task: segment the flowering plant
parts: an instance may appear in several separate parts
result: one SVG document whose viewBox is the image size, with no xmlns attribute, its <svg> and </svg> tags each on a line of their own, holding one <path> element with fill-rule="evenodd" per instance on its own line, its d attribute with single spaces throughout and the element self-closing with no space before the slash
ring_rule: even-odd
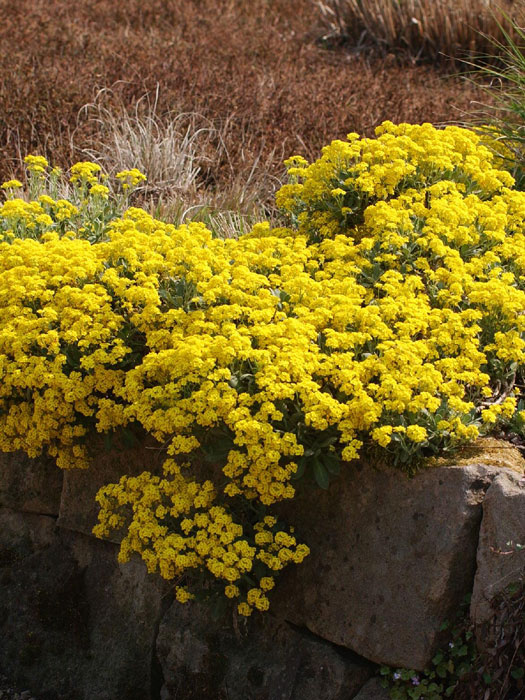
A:
<svg viewBox="0 0 525 700">
<path fill-rule="evenodd" d="M 384 124 L 374 138 L 333 142 L 312 165 L 297 157 L 288 162 L 291 181 L 276 196 L 290 220 L 289 228 L 273 229 L 262 223 L 238 239 L 218 240 L 200 223 L 174 227 L 133 206 L 118 214 L 118 201 L 100 180 L 96 164 L 78 164 L 71 169 L 76 204 L 42 194 L 28 201 L 17 197 L 12 184 L 4 188 L 8 198 L 0 210 L 0 450 L 24 449 L 31 456 L 46 448 L 62 467 L 87 466 L 86 436 L 95 431 L 106 433 L 140 426 L 162 444 L 167 456 L 161 473 L 127 477 L 100 490 L 98 537 L 122 528 L 121 561 L 138 551 L 150 569 L 177 583 L 177 598 L 183 602 L 200 593 L 234 598 L 241 614 L 267 609 L 275 575 L 290 562 L 300 563 L 309 551 L 275 515 L 274 504 L 292 497 L 306 480 L 326 489 L 345 464 L 370 448 L 408 469 L 423 458 L 456 448 L 516 416 L 516 377 L 524 358 L 525 304 L 525 193 L 513 190 L 513 179 L 475 133 L 459 128 Z M 140 176 L 132 171 L 119 178 L 131 188 L 140 184 Z M 35 161 L 37 181 L 45 185 L 45 165 Z M 96 226 L 92 224 L 94 206 L 99 207 Z"/>
</svg>

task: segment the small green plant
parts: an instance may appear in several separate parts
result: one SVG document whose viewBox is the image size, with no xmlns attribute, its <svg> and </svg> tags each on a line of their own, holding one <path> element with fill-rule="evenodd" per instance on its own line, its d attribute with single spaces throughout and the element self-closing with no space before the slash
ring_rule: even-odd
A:
<svg viewBox="0 0 525 700">
<path fill-rule="evenodd" d="M 429 667 L 422 671 L 384 666 L 380 667 L 383 688 L 388 688 L 391 700 L 411 700 L 452 698 L 456 700 L 471 700 L 475 698 L 484 698 L 492 700 L 507 700 L 524 697 L 525 687 L 525 651 L 523 647 L 525 616 L 525 577 L 508 586 L 491 601 L 493 615 L 483 629 L 484 649 L 478 652 L 475 641 L 474 626 L 468 616 L 469 595 L 465 598 L 454 623 L 444 622 L 441 628 L 441 632 L 449 631 L 449 640 L 435 654 Z M 497 552 L 503 555 L 512 555 L 524 549 L 524 545 L 510 541 L 505 544 L 510 549 Z"/>
</svg>

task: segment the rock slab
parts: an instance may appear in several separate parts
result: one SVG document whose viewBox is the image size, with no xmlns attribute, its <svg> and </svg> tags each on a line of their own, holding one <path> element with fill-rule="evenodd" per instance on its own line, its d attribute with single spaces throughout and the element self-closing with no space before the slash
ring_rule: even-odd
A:
<svg viewBox="0 0 525 700">
<path fill-rule="evenodd" d="M 477 554 L 477 567 L 472 597 L 470 614 L 474 623 L 478 626 L 488 621 L 493 613 L 490 602 L 497 595 L 505 589 L 507 585 L 518 581 L 525 573 L 525 478 L 516 473 L 502 472 L 496 476 L 487 493 L 483 506 L 483 514 Z"/>
<path fill-rule="evenodd" d="M 99 509 L 95 497 L 100 488 L 109 483 L 117 483 L 123 475 L 136 476 L 146 471 L 160 473 L 163 458 L 157 444 L 152 440 L 145 444 L 141 443 L 126 449 L 113 449 L 109 451 L 104 448 L 103 442 L 100 438 L 92 448 L 93 455 L 89 469 L 72 469 L 64 470 L 64 479 L 59 511 L 58 526 L 88 535 L 92 535 L 92 529 L 97 522 Z M 108 540 L 119 543 L 123 536 L 118 533 L 112 533 Z"/>
<path fill-rule="evenodd" d="M 157 642 L 157 654 L 162 668 L 164 683 L 161 693 L 161 700 L 201 700 L 208 697 L 217 700 L 337 700 L 347 700 L 356 694 L 374 671 L 372 665 L 348 651 L 316 638 L 305 630 L 299 630 L 280 620 L 275 619 L 270 613 L 253 618 L 246 622 L 239 621 L 236 634 L 232 628 L 231 614 L 221 622 L 212 621 L 208 610 L 195 604 L 184 608 L 175 602 L 161 622 Z"/>
<path fill-rule="evenodd" d="M 478 536 L 485 493 L 501 468 L 486 465 L 481 462 L 464 466 L 438 466 L 422 469 L 412 480 L 397 470 L 360 464 L 346 465 L 342 474 L 327 491 L 312 490 L 299 495 L 290 505 L 286 514 L 288 522 L 295 524 L 297 533 L 311 547 L 311 554 L 300 567 L 290 567 L 284 573 L 275 594 L 274 610 L 282 617 L 298 625 L 303 625 L 319 636 L 350 649 L 376 663 L 422 670 L 430 661 L 441 640 L 440 626 L 458 607 L 465 595 L 471 592 L 475 573 Z"/>
<path fill-rule="evenodd" d="M 5 453 L 0 452 L 0 505 L 14 510 L 37 513 L 43 515 L 57 515 L 59 511 L 62 488 L 63 471 L 56 466 L 54 459 L 44 456 L 33 459 L 21 452 Z"/>
<path fill-rule="evenodd" d="M 163 613 L 163 602 L 166 588 L 161 580 L 147 574 L 144 565 L 138 560 L 122 565 L 117 564 L 117 546 L 57 528 L 52 517 L 0 512 L 0 523 L 4 526 L 3 537 L 9 525 L 10 558 L 0 563 L 0 667 L 14 682 L 31 689 L 40 700 L 146 700 L 159 695 L 155 689 L 159 685 L 153 652 L 158 623 Z"/>
<path fill-rule="evenodd" d="M 390 695 L 387 689 L 383 688 L 379 679 L 377 678 L 372 678 L 367 682 L 353 700 L 390 700 Z"/>
</svg>

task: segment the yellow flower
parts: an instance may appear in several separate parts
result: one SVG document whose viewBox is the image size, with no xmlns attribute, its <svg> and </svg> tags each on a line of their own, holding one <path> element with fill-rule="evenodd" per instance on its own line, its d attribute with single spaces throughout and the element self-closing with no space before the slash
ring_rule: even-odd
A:
<svg viewBox="0 0 525 700">
<path fill-rule="evenodd" d="M 125 190 L 132 187 L 135 187 L 142 182 L 144 182 L 147 180 L 146 176 L 137 169 L 133 168 L 134 169 L 120 171 L 116 174 L 116 178 L 120 180 L 123 188 Z"/>
<path fill-rule="evenodd" d="M 239 614 L 244 616 L 247 617 L 251 615 L 253 609 L 245 602 L 241 602 L 243 603 L 238 604 L 237 609 Z"/>
<path fill-rule="evenodd" d="M 28 171 L 38 174 L 38 175 L 43 174 L 49 165 L 48 161 L 45 157 L 38 155 L 28 155 L 24 158 L 24 162 L 26 163 Z"/>
<path fill-rule="evenodd" d="M 372 439 L 377 442 L 383 447 L 387 446 L 391 442 L 391 438 L 390 436 L 393 430 L 392 426 L 387 425 L 379 428 L 375 428 L 372 432 Z"/>
<path fill-rule="evenodd" d="M 425 428 L 421 426 L 415 425 L 409 425 L 406 430 L 406 434 L 408 438 L 412 441 L 417 443 L 420 442 L 424 442 L 427 438 L 427 432 Z"/>
<path fill-rule="evenodd" d="M 2 183 L 1 188 L 5 190 L 10 189 L 15 189 L 22 188 L 23 184 L 18 180 L 14 179 Z"/>
<path fill-rule="evenodd" d="M 262 577 L 260 580 L 259 584 L 262 590 L 267 591 L 271 590 L 275 586 L 275 582 L 273 578 L 274 577 Z"/>
<path fill-rule="evenodd" d="M 76 162 L 71 168 L 70 182 L 74 184 L 88 184 L 94 186 L 98 184 L 97 174 L 101 172 L 101 168 L 98 164 L 88 161 Z"/>
<path fill-rule="evenodd" d="M 100 197 L 104 199 L 108 199 L 109 193 L 109 188 L 101 184 L 95 184 L 90 187 L 89 194 L 95 197 Z"/>
<path fill-rule="evenodd" d="M 175 597 L 178 602 L 184 604 L 195 597 L 185 588 L 180 586 L 176 586 L 175 591 Z"/>
<path fill-rule="evenodd" d="M 238 587 L 230 584 L 225 587 L 225 594 L 228 598 L 232 598 L 237 597 L 240 595 L 240 591 Z"/>
</svg>

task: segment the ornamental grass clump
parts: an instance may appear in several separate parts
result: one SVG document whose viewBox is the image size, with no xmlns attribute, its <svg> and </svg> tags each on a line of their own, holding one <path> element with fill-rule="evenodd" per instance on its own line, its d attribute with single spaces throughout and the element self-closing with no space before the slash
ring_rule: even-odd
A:
<svg viewBox="0 0 525 700">
<path fill-rule="evenodd" d="M 39 200 L 8 199 L 0 211 L 0 449 L 7 451 L 22 449 L 33 456 L 46 449 L 62 467 L 86 466 L 88 435 L 140 428 L 160 442 L 166 458 L 161 473 L 126 476 L 99 491 L 100 516 L 94 534 L 103 538 L 115 529 L 123 531 L 120 561 L 138 552 L 151 571 L 175 582 L 177 599 L 183 603 L 195 596 L 232 598 L 240 615 L 267 609 L 277 574 L 290 563 L 300 563 L 310 551 L 274 509 L 310 481 L 325 489 L 347 462 L 371 452 L 411 471 L 423 458 L 457 448 L 509 420 L 521 421 L 514 382 L 524 358 L 525 304 L 525 193 L 513 190 L 513 179 L 476 133 L 459 128 L 384 123 L 375 138 L 334 141 L 312 165 L 297 157 L 288 162 L 291 181 L 276 198 L 290 221 L 286 229 L 259 224 L 239 239 L 218 239 L 199 222 L 175 228 L 134 207 L 108 219 L 96 236 L 74 217 L 60 221 L 51 203 L 43 221 Z"/>
</svg>

